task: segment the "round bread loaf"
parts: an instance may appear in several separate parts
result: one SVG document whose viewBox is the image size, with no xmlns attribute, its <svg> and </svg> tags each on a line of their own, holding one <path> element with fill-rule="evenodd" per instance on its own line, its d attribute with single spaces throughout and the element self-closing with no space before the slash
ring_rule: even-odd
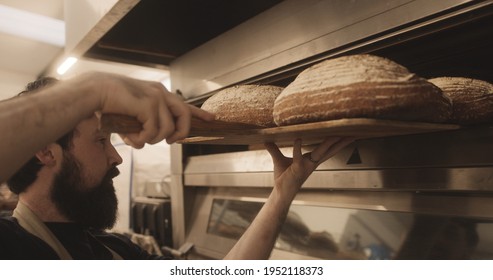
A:
<svg viewBox="0 0 493 280">
<path fill-rule="evenodd" d="M 267 85 L 239 85 L 222 90 L 212 96 L 205 101 L 201 107 L 204 110 L 214 113 L 217 120 L 249 124 L 265 127 L 270 127 L 275 126 L 273 119 L 273 107 L 275 99 L 284 88 L 280 87 Z"/>
<path fill-rule="evenodd" d="M 327 60 L 313 66 L 301 72 L 293 82 L 286 87 L 276 100 L 274 106 L 274 120 L 277 125 L 286 125 L 349 118 L 373 118 L 433 122 L 442 122 L 447 120 L 451 113 L 451 102 L 438 88 L 426 80 L 411 73 L 404 67 L 390 60 L 372 55 L 354 55 Z"/>
<path fill-rule="evenodd" d="M 429 81 L 442 89 L 443 93 L 450 97 L 452 101 L 452 113 L 449 121 L 460 124 L 477 124 L 493 121 L 493 84 L 480 80 L 461 77 L 440 77 L 438 78 L 430 79 Z"/>
</svg>

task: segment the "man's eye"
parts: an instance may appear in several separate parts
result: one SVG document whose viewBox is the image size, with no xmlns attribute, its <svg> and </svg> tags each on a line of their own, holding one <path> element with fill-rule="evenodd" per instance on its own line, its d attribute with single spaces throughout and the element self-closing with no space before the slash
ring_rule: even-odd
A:
<svg viewBox="0 0 493 280">
<path fill-rule="evenodd" d="M 101 138 L 97 140 L 99 141 L 99 142 L 104 144 L 105 143 L 106 143 L 107 138 Z"/>
</svg>

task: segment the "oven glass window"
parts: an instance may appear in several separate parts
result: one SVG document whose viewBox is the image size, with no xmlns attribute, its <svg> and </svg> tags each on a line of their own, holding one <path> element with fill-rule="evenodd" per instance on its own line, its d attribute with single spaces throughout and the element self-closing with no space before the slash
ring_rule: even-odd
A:
<svg viewBox="0 0 493 280">
<path fill-rule="evenodd" d="M 459 217 L 424 215 L 396 212 L 351 209 L 302 205 L 292 205 L 285 223 L 275 245 L 276 249 L 320 259 L 493 259 L 493 221 Z M 263 204 L 261 202 L 215 199 L 212 206 L 207 233 L 238 240 L 253 220 Z"/>
<path fill-rule="evenodd" d="M 209 220 L 207 233 L 233 239 L 239 239 L 253 220 L 264 203 L 232 200 L 215 199 L 213 203 Z"/>
</svg>

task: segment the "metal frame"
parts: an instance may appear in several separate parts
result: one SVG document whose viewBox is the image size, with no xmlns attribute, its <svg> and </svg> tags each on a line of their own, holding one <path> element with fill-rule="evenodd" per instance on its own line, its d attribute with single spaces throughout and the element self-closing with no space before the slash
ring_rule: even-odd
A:
<svg viewBox="0 0 493 280">
<path fill-rule="evenodd" d="M 440 191 L 450 190 L 477 191 L 493 191 L 493 127 L 484 126 L 454 131 L 415 135 L 363 140 L 358 141 L 345 149 L 318 167 L 305 184 L 303 188 L 330 189 L 417 190 Z M 270 156 L 265 150 L 230 153 L 190 157 L 184 171 L 184 185 L 189 186 L 204 186 L 217 187 L 221 186 L 254 187 L 269 187 L 273 185 L 272 173 L 273 167 Z M 283 148 L 282 151 L 289 156 L 292 148 Z M 305 147 L 304 152 L 310 151 L 311 147 Z"/>
<path fill-rule="evenodd" d="M 306 65 L 381 40 L 469 11 L 491 4 L 491 1 L 479 1 L 451 0 L 434 1 L 418 0 L 413 1 L 405 0 L 357 1 L 331 0 L 319 1 L 313 0 L 290 0 L 282 3 L 178 58 L 169 65 L 173 91 L 179 90 L 187 100 L 201 99 L 222 88 L 239 83 L 252 82 L 268 76 L 278 75 L 293 68 L 306 67 Z M 441 13 L 448 10 L 451 12 Z"/>
</svg>

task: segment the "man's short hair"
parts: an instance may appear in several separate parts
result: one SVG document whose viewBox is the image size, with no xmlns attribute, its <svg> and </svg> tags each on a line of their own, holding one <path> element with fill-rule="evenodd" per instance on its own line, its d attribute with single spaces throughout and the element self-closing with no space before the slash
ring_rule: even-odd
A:
<svg viewBox="0 0 493 280">
<path fill-rule="evenodd" d="M 42 166 L 41 162 L 34 155 L 30 160 L 19 169 L 12 177 L 7 180 L 7 184 L 9 188 L 13 193 L 18 194 L 23 192 L 37 179 L 37 175 Z M 35 94 L 38 90 L 55 84 L 58 80 L 52 77 L 44 77 L 28 84 L 27 85 L 24 91 L 20 92 L 15 98 L 22 98 L 27 95 Z M 71 147 L 72 139 L 74 135 L 74 129 L 60 138 L 56 142 L 63 148 L 61 149 L 67 150 Z"/>
</svg>

